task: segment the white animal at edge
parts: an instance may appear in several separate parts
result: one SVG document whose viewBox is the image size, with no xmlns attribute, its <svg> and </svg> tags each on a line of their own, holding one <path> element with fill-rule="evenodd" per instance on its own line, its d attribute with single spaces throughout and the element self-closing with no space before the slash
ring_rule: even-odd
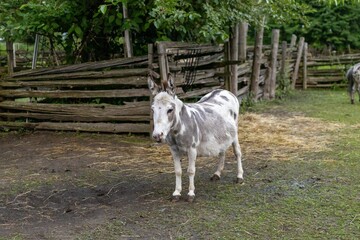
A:
<svg viewBox="0 0 360 240">
<path fill-rule="evenodd" d="M 175 202 L 180 199 L 182 188 L 182 176 L 181 159 L 184 155 L 188 157 L 188 166 L 189 184 L 188 201 L 192 202 L 195 196 L 194 178 L 196 170 L 195 165 L 197 156 L 219 156 L 218 167 L 211 180 L 219 180 L 224 166 L 226 150 L 232 145 L 237 162 L 237 177 L 236 182 L 243 183 L 243 171 L 241 159 L 241 151 L 238 139 L 239 100 L 231 92 L 224 90 L 215 90 L 202 97 L 197 103 L 187 104 L 182 102 L 175 94 L 173 80 L 169 74 L 167 85 L 164 89 L 157 85 L 149 75 L 148 80 L 148 85 L 150 90 L 154 97 L 151 108 L 153 112 L 154 129 L 152 136 L 157 142 L 163 142 L 168 144 L 173 158 L 175 170 L 176 180 L 175 190 L 172 195 Z"/>
</svg>

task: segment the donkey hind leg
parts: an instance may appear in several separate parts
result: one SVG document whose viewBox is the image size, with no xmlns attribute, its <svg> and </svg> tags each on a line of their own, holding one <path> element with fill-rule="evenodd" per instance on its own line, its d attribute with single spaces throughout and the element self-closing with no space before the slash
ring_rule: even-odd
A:
<svg viewBox="0 0 360 240">
<path fill-rule="evenodd" d="M 210 179 L 212 181 L 216 181 L 220 180 L 221 176 L 221 174 L 224 168 L 225 158 L 225 151 L 221 152 L 220 151 L 219 157 L 217 170 L 216 171 Z"/>
<path fill-rule="evenodd" d="M 244 182 L 243 177 L 243 171 L 241 157 L 242 156 L 241 151 L 240 145 L 238 141 L 237 136 L 236 139 L 232 144 L 235 155 L 237 162 L 237 177 L 236 182 L 238 183 L 242 183 Z"/>
<path fill-rule="evenodd" d="M 354 96 L 356 89 L 356 87 L 354 83 L 350 91 L 351 104 L 354 104 Z"/>
</svg>

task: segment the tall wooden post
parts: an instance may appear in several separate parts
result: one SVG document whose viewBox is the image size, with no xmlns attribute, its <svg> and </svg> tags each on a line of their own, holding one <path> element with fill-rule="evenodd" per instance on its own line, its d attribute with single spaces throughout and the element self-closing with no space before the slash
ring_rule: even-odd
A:
<svg viewBox="0 0 360 240">
<path fill-rule="evenodd" d="M 224 68 L 224 87 L 225 89 L 230 91 L 230 67 L 227 63 Z M 229 42 L 225 42 L 224 45 L 224 58 L 225 62 L 229 62 L 230 60 L 230 49 L 229 51 L 230 46 Z"/>
<path fill-rule="evenodd" d="M 260 67 L 262 55 L 263 41 L 264 28 L 264 24 L 265 18 L 263 18 L 262 24 L 257 30 L 255 42 L 254 53 L 252 69 L 252 73 L 250 83 L 250 93 L 255 101 L 257 100 L 258 87 L 259 81 L 260 71 Z"/>
<path fill-rule="evenodd" d="M 304 43 L 304 47 L 303 52 L 304 52 L 303 57 L 303 89 L 307 89 L 307 63 L 308 43 Z"/>
<path fill-rule="evenodd" d="M 238 55 L 239 61 L 244 62 L 246 61 L 247 51 L 247 39 L 248 27 L 248 23 L 244 22 L 242 22 L 241 24 L 240 22 L 239 33 L 239 51 Z"/>
<path fill-rule="evenodd" d="M 124 32 L 125 47 L 124 49 L 125 57 L 129 58 L 133 56 L 131 41 L 130 34 L 130 30 L 128 29 L 127 28 Z M 124 3 L 122 4 L 123 10 L 123 15 L 124 21 L 127 21 L 128 17 L 128 11 L 126 3 Z"/>
<path fill-rule="evenodd" d="M 13 42 L 9 41 L 6 41 L 7 60 L 8 70 L 8 74 L 11 76 L 14 72 L 14 55 L 13 46 Z"/>
<path fill-rule="evenodd" d="M 237 25 L 233 27 L 233 29 L 230 41 L 230 60 L 233 61 L 238 61 L 238 53 L 239 33 L 239 24 L 235 24 Z M 230 66 L 230 91 L 236 96 L 237 96 L 238 84 L 238 75 L 237 64 L 232 63 Z"/>
<path fill-rule="evenodd" d="M 282 43 L 282 50 L 281 61 L 280 74 L 283 78 L 284 77 L 286 72 L 286 68 L 287 52 L 286 54 L 287 50 L 287 43 L 288 42 L 284 41 Z"/>
<path fill-rule="evenodd" d="M 148 67 L 149 69 L 153 69 L 154 51 L 154 45 L 152 44 L 148 44 Z M 150 123 L 150 130 L 149 135 L 151 138 L 153 129 L 154 128 L 153 115 L 152 111 L 150 111 L 150 112 L 150 120 L 149 125 Z M 150 94 L 150 105 L 152 104 L 153 98 L 152 94 Z"/>
<path fill-rule="evenodd" d="M 32 69 L 35 69 L 37 64 L 38 53 L 39 43 L 40 38 L 39 34 L 36 34 L 35 39 L 33 54 L 32 63 Z"/>
<path fill-rule="evenodd" d="M 303 50 L 304 42 L 304 37 L 301 37 L 299 41 L 297 53 L 297 56 L 294 68 L 294 71 L 292 77 L 292 83 L 291 85 L 292 89 L 295 89 L 297 78 L 298 80 L 298 73 L 301 60 Z"/>
<path fill-rule="evenodd" d="M 291 38 L 290 46 L 290 50 L 292 50 L 292 48 L 294 48 L 296 44 L 297 36 L 293 34 Z"/>
<path fill-rule="evenodd" d="M 278 52 L 279 38 L 280 30 L 276 29 L 273 29 L 272 32 L 272 45 L 271 60 L 270 64 L 271 72 L 269 86 L 269 95 L 270 99 L 274 99 L 275 97 L 276 84 L 277 70 L 277 58 Z"/>
<path fill-rule="evenodd" d="M 166 86 L 167 82 L 167 76 L 169 71 L 168 67 L 166 51 L 166 47 L 164 43 L 162 42 L 158 42 L 157 45 L 157 50 L 159 62 L 160 75 L 161 81 L 162 86 Z"/>
</svg>

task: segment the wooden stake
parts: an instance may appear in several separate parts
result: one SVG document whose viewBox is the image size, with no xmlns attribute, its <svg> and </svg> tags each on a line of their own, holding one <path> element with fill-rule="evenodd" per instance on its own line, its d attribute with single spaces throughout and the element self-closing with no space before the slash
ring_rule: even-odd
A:
<svg viewBox="0 0 360 240">
<path fill-rule="evenodd" d="M 270 99 L 274 99 L 275 97 L 276 84 L 277 70 L 277 58 L 278 52 L 279 38 L 280 30 L 276 29 L 273 29 L 272 32 L 272 49 L 271 58 L 270 67 L 272 71 L 271 72 L 269 86 L 269 95 Z"/>
<path fill-rule="evenodd" d="M 304 48 L 303 65 L 303 89 L 307 89 L 307 57 L 308 47 L 308 43 L 304 43 Z"/>
<path fill-rule="evenodd" d="M 295 64 L 294 71 L 292 77 L 292 83 L 291 85 L 292 89 L 295 89 L 297 78 L 298 80 L 298 73 L 301 59 L 303 50 L 304 42 L 304 37 L 301 37 L 299 41 L 298 49 L 297 54 L 297 56 Z"/>
<path fill-rule="evenodd" d="M 260 71 L 260 67 L 262 55 L 263 39 L 264 30 L 264 26 L 265 16 L 262 21 L 263 25 L 258 28 L 256 35 L 255 45 L 253 63 L 252 67 L 252 71 L 250 87 L 250 92 L 255 101 L 257 100 L 258 87 L 259 81 Z"/>
</svg>

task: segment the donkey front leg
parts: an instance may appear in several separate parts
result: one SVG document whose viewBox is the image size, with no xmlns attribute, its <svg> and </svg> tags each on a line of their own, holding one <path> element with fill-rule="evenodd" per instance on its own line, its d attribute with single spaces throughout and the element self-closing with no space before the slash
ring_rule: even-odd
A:
<svg viewBox="0 0 360 240">
<path fill-rule="evenodd" d="M 192 203 L 195 197 L 195 192 L 194 194 L 195 188 L 194 181 L 196 169 L 195 165 L 196 161 L 197 153 L 195 148 L 190 148 L 188 151 L 188 158 L 189 164 L 188 162 L 188 167 L 189 183 L 188 201 Z"/>
<path fill-rule="evenodd" d="M 173 201 L 177 201 L 180 199 L 182 188 L 182 173 L 181 162 L 181 158 L 177 152 L 173 151 L 172 152 L 172 153 L 174 164 L 175 175 L 176 179 L 175 190 L 172 195 L 172 199 Z"/>
</svg>

